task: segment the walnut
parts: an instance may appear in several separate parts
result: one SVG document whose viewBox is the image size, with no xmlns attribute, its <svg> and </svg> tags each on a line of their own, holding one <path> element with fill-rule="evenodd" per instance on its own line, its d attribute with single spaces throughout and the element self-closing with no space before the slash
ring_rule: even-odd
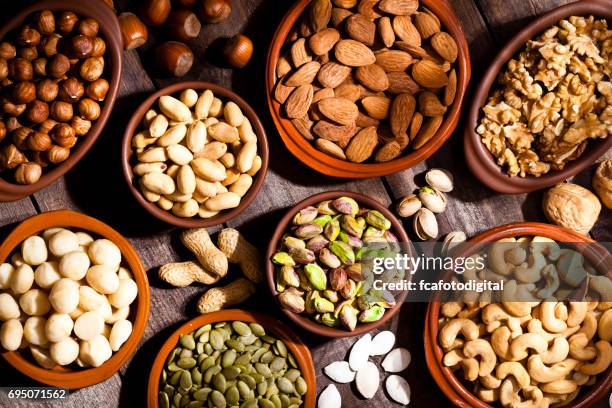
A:
<svg viewBox="0 0 612 408">
<path fill-rule="evenodd" d="M 607 208 L 612 209 L 612 159 L 608 159 L 600 163 L 593 177 L 592 183 L 593 187 L 597 193 L 602 202 Z"/>
<path fill-rule="evenodd" d="M 559 112 L 561 109 L 561 105 L 560 98 L 553 93 L 549 92 L 533 104 L 529 119 L 529 130 L 534 133 L 541 133 L 547 125 L 552 121 L 556 121 L 560 116 Z"/>
<path fill-rule="evenodd" d="M 545 193 L 543 201 L 543 209 L 546 216 L 550 221 L 556 224 L 573 230 L 586 235 L 593 226 L 597 219 L 601 210 L 601 205 L 597 197 L 590 191 L 578 185 L 569 183 L 564 183 L 554 186 Z"/>
</svg>

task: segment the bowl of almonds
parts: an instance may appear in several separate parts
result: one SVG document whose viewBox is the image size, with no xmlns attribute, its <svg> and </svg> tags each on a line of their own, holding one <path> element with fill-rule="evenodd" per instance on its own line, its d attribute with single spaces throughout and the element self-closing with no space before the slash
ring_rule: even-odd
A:
<svg viewBox="0 0 612 408">
<path fill-rule="evenodd" d="M 279 26 L 268 54 L 266 81 L 269 108 L 280 135 L 288 150 L 305 164 L 321 173 L 335 177 L 362 178 L 387 175 L 416 165 L 438 150 L 455 129 L 470 75 L 470 63 L 466 40 L 457 18 L 446 2 L 407 0 L 304 0 L 296 3 Z"/>
</svg>

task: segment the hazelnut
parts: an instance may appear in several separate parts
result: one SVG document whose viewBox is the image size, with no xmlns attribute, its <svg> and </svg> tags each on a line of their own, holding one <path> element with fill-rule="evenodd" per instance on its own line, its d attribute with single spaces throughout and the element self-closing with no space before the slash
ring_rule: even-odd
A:
<svg viewBox="0 0 612 408">
<path fill-rule="evenodd" d="M 19 165 L 19 164 L 27 162 L 26 156 L 13 144 L 9 144 L 0 149 L 0 168 L 13 169 Z"/>
<path fill-rule="evenodd" d="M 77 79 L 72 77 L 60 82 L 59 87 L 59 92 L 58 96 L 61 101 L 73 103 L 78 101 L 82 97 L 84 93 L 84 85 Z"/>
<path fill-rule="evenodd" d="M 39 44 L 41 37 L 40 33 L 36 30 L 26 25 L 18 32 L 16 37 L 16 41 L 19 46 L 26 47 L 35 46 Z"/>
<path fill-rule="evenodd" d="M 95 101 L 89 98 L 85 98 L 80 100 L 78 106 L 79 115 L 84 119 L 92 121 L 97 119 L 100 115 L 101 110 L 99 104 Z"/>
<path fill-rule="evenodd" d="M 181 7 L 190 8 L 194 6 L 196 4 L 197 0 L 174 0 L 173 3 L 174 4 Z"/>
<path fill-rule="evenodd" d="M 148 30 L 142 21 L 133 13 L 126 12 L 119 15 L 118 17 L 123 43 L 123 48 L 127 50 L 138 48 L 146 42 L 148 38 Z"/>
<path fill-rule="evenodd" d="M 15 58 L 9 61 L 9 76 L 13 79 L 19 81 L 29 81 L 33 79 L 33 68 L 31 62 L 25 59 L 21 58 Z"/>
<path fill-rule="evenodd" d="M 48 118 L 49 114 L 49 108 L 47 103 L 37 100 L 35 100 L 29 104 L 25 112 L 26 118 L 29 122 L 37 124 L 44 122 Z"/>
<path fill-rule="evenodd" d="M 69 125 L 64 123 L 60 123 L 55 126 L 50 133 L 51 137 L 56 144 L 62 147 L 71 148 L 76 144 L 77 140 L 76 133 L 74 129 Z"/>
<path fill-rule="evenodd" d="M 185 44 L 174 41 L 170 41 L 160 45 L 156 50 L 156 58 L 157 66 L 164 72 L 178 77 L 183 76 L 191 69 L 194 59 L 193 52 Z"/>
<path fill-rule="evenodd" d="M 57 34 L 53 34 L 42 39 L 38 47 L 40 53 L 43 53 L 46 57 L 50 57 L 57 54 L 57 49 L 59 40 L 61 37 Z"/>
<path fill-rule="evenodd" d="M 37 14 L 36 19 L 36 27 L 41 34 L 52 34 L 55 30 L 55 18 L 52 12 L 48 10 L 43 10 Z"/>
<path fill-rule="evenodd" d="M 88 97 L 96 101 L 100 102 L 104 100 L 109 90 L 109 84 L 107 80 L 103 79 L 99 79 L 92 82 L 87 86 L 86 93 Z"/>
<path fill-rule="evenodd" d="M 91 37 L 96 37 L 98 33 L 99 29 L 99 23 L 95 19 L 91 18 L 84 18 L 77 23 L 77 30 L 80 34 Z"/>
<path fill-rule="evenodd" d="M 8 100 L 4 100 L 1 105 L 2 109 L 2 111 L 11 116 L 19 116 L 24 112 L 26 108 L 26 104 L 15 104 L 13 103 Z"/>
<path fill-rule="evenodd" d="M 10 79 L 11 78 L 5 78 L 0 81 L 0 88 L 6 88 L 10 86 L 15 82 Z"/>
<path fill-rule="evenodd" d="M 32 151 L 28 152 L 28 157 L 30 161 L 38 164 L 42 167 L 47 167 L 49 164 L 47 157 L 47 151 L 43 152 L 37 151 Z"/>
<path fill-rule="evenodd" d="M 0 58 L 0 79 L 4 79 L 7 78 L 9 73 L 8 64 L 7 60 L 3 58 Z"/>
<path fill-rule="evenodd" d="M 14 131 L 22 127 L 22 125 L 21 125 L 16 117 L 8 117 L 5 122 L 7 130 L 9 133 Z"/>
<path fill-rule="evenodd" d="M 79 71 L 80 77 L 89 82 L 95 81 L 101 76 L 104 70 L 104 59 L 101 57 L 90 57 L 83 61 L 80 67 Z"/>
<path fill-rule="evenodd" d="M 76 14 L 70 11 L 63 11 L 60 15 L 56 23 L 58 31 L 64 34 L 67 34 L 72 32 L 78 20 L 78 18 Z"/>
<path fill-rule="evenodd" d="M 223 49 L 224 56 L 229 65 L 238 68 L 243 68 L 251 59 L 253 51 L 253 43 L 248 37 L 239 34 L 228 40 Z"/>
<path fill-rule="evenodd" d="M 36 87 L 34 83 L 29 81 L 24 81 L 18 83 L 14 85 L 11 95 L 12 97 L 12 101 L 16 104 L 26 104 L 32 102 L 36 97 Z"/>
<path fill-rule="evenodd" d="M 171 37 L 177 40 L 185 42 L 197 38 L 200 32 L 201 27 L 201 23 L 194 13 L 186 9 L 176 9 L 171 12 L 167 22 L 168 31 Z"/>
<path fill-rule="evenodd" d="M 46 69 L 47 59 L 45 58 L 36 58 L 32 63 L 34 74 L 40 77 L 45 77 L 46 75 Z"/>
<path fill-rule="evenodd" d="M 52 142 L 51 137 L 47 134 L 40 132 L 35 131 L 30 133 L 26 141 L 26 145 L 28 149 L 35 151 L 44 151 L 48 150 L 51 146 Z"/>
<path fill-rule="evenodd" d="M 90 55 L 93 57 L 101 57 L 105 54 L 106 48 L 106 44 L 104 40 L 100 37 L 95 37 L 93 41 L 93 49 Z"/>
<path fill-rule="evenodd" d="M 42 174 L 42 167 L 38 163 L 29 162 L 23 163 L 18 166 L 15 172 L 15 180 L 17 183 L 27 185 L 36 183 L 40 178 Z"/>
<path fill-rule="evenodd" d="M 2 121 L 0 121 L 0 143 L 6 136 L 7 132 L 7 128 L 4 122 Z"/>
<path fill-rule="evenodd" d="M 70 68 L 70 62 L 66 56 L 62 54 L 57 54 L 50 58 L 47 64 L 47 71 L 48 75 L 54 78 L 61 78 L 67 73 Z"/>
<path fill-rule="evenodd" d="M 54 145 L 46 152 L 48 161 L 54 164 L 58 164 L 68 159 L 70 153 L 70 149 L 60 146 Z"/>
<path fill-rule="evenodd" d="M 67 50 L 71 57 L 76 58 L 83 58 L 89 56 L 93 50 L 94 44 L 94 39 L 90 37 L 83 35 L 76 35 L 68 40 L 67 46 Z"/>
<path fill-rule="evenodd" d="M 49 79 L 43 79 L 37 83 L 36 90 L 36 94 L 37 98 L 45 102 L 51 102 L 55 100 L 58 95 L 58 91 L 59 87 L 56 81 Z"/>
<path fill-rule="evenodd" d="M 89 131 L 92 125 L 91 121 L 82 118 L 78 116 L 74 116 L 70 122 L 71 127 L 74 129 L 77 136 L 85 136 Z"/>
<path fill-rule="evenodd" d="M 22 150 L 26 150 L 26 142 L 29 136 L 34 131 L 28 127 L 22 127 L 17 129 L 11 133 L 11 139 L 16 147 Z"/>
<path fill-rule="evenodd" d="M 50 133 L 50 132 L 58 123 L 58 122 L 52 119 L 49 118 L 44 121 L 38 126 L 38 131 L 44 133 Z"/>
<path fill-rule="evenodd" d="M 38 52 L 36 47 L 32 46 L 33 47 L 28 47 L 20 48 L 17 53 L 17 56 L 25 59 L 29 61 L 32 61 L 38 58 Z"/>
<path fill-rule="evenodd" d="M 199 9 L 200 13 L 200 17 L 207 23 L 218 23 L 227 19 L 231 15 L 232 9 L 231 0 L 200 0 L 200 5 Z"/>
<path fill-rule="evenodd" d="M 16 54 L 16 49 L 14 45 L 8 42 L 4 42 L 0 43 L 0 58 L 2 58 L 8 60 L 15 58 Z"/>
<path fill-rule="evenodd" d="M 170 14 L 171 8 L 170 0 L 144 0 L 141 9 L 141 16 L 143 20 L 147 25 L 154 26 L 158 26 L 164 24 Z"/>
<path fill-rule="evenodd" d="M 59 122 L 66 122 L 70 120 L 73 116 L 73 109 L 72 104 L 66 102 L 60 101 L 55 101 L 51 106 L 50 110 L 50 114 L 53 119 Z"/>
</svg>

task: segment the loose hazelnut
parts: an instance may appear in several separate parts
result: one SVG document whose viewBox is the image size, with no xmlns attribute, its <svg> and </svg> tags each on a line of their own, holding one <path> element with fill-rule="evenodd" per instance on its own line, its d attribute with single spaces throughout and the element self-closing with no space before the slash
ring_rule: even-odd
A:
<svg viewBox="0 0 612 408">
<path fill-rule="evenodd" d="M 0 79 L 4 79 L 8 77 L 9 71 L 8 66 L 8 62 L 6 59 L 2 58 L 0 58 Z"/>
<path fill-rule="evenodd" d="M 19 165 L 19 164 L 27 162 L 26 156 L 13 144 L 9 144 L 0 149 L 0 168 L 13 169 Z"/>
<path fill-rule="evenodd" d="M 72 77 L 60 82 L 59 87 L 59 92 L 58 96 L 61 101 L 73 103 L 81 99 L 84 93 L 84 85 L 77 79 Z"/>
<path fill-rule="evenodd" d="M 147 25 L 154 26 L 158 26 L 164 24 L 168 17 L 171 10 L 170 0 L 144 0 L 141 9 L 141 16 L 143 20 Z"/>
<path fill-rule="evenodd" d="M 38 163 L 29 162 L 23 163 L 18 166 L 15 172 L 15 180 L 17 183 L 27 185 L 36 183 L 40 178 L 42 174 L 42 167 Z"/>
<path fill-rule="evenodd" d="M 41 34 L 52 34 L 55 30 L 55 18 L 52 12 L 48 10 L 44 10 L 37 14 L 36 19 L 36 27 Z"/>
<path fill-rule="evenodd" d="M 146 42 L 148 38 L 148 30 L 142 21 L 133 13 L 126 12 L 119 15 L 118 17 L 123 43 L 123 48 L 127 50 L 138 48 Z"/>
<path fill-rule="evenodd" d="M 242 68 L 248 64 L 252 56 L 253 50 L 253 43 L 248 37 L 239 34 L 228 40 L 224 47 L 223 52 L 228 63 L 230 65 L 237 68 Z"/>
<path fill-rule="evenodd" d="M 100 115 L 101 110 L 99 104 L 95 101 L 89 98 L 85 98 L 80 100 L 78 106 L 79 115 L 84 119 L 92 121 L 97 119 Z"/>
<path fill-rule="evenodd" d="M 32 61 L 38 58 L 38 52 L 36 47 L 32 46 L 33 47 L 28 47 L 20 48 L 17 53 L 17 56 L 25 59 L 29 61 Z"/>
<path fill-rule="evenodd" d="M 33 79 L 33 68 L 31 62 L 25 59 L 21 58 L 14 58 L 9 61 L 9 76 L 13 79 L 19 81 L 29 81 Z"/>
<path fill-rule="evenodd" d="M 102 74 L 104 70 L 104 59 L 101 57 L 90 57 L 83 61 L 80 67 L 79 71 L 80 77 L 87 81 L 90 82 L 97 80 Z"/>
<path fill-rule="evenodd" d="M 54 78 L 61 78 L 67 73 L 70 68 L 70 62 L 68 58 L 63 54 L 57 54 L 50 58 L 47 64 L 47 71 L 48 75 Z"/>
<path fill-rule="evenodd" d="M 200 0 L 200 5 L 199 9 L 200 13 L 200 17 L 207 23 L 218 23 L 227 19 L 231 15 L 232 9 L 231 0 Z"/>
<path fill-rule="evenodd" d="M 59 40 L 61 37 L 57 34 L 53 34 L 42 39 L 38 47 L 40 53 L 43 53 L 46 57 L 50 57 L 57 54 L 57 49 Z"/>
<path fill-rule="evenodd" d="M 26 148 L 26 142 L 31 134 L 35 131 L 28 127 L 21 127 L 12 132 L 11 139 L 13 143 L 18 149 L 25 150 Z"/>
<path fill-rule="evenodd" d="M 43 152 L 37 151 L 30 151 L 27 155 L 31 162 L 37 163 L 38 164 L 42 167 L 46 167 L 50 164 L 47 158 L 47 153 L 48 151 Z"/>
<path fill-rule="evenodd" d="M 43 79 L 37 83 L 36 90 L 36 94 L 37 98 L 45 102 L 51 102 L 55 100 L 58 95 L 58 91 L 59 87 L 56 81 L 49 79 Z"/>
<path fill-rule="evenodd" d="M 12 92 L 12 101 L 16 104 L 26 104 L 32 102 L 36 97 L 36 87 L 34 83 L 29 81 L 24 81 L 18 83 L 14 85 Z"/>
<path fill-rule="evenodd" d="M 92 82 L 87 86 L 86 93 L 88 97 L 96 101 L 100 102 L 105 99 L 109 89 L 109 84 L 107 80 L 103 79 L 99 79 Z"/>
<path fill-rule="evenodd" d="M 201 27 L 201 23 L 194 13 L 186 9 L 176 9 L 171 12 L 167 22 L 168 31 L 171 37 L 177 40 L 185 42 L 197 38 L 200 32 Z"/>
<path fill-rule="evenodd" d="M 72 32 L 78 20 L 78 18 L 76 14 L 70 11 L 65 11 L 60 14 L 56 24 L 59 31 L 64 34 L 67 34 Z"/>
<path fill-rule="evenodd" d="M 7 132 L 7 128 L 4 122 L 2 121 L 0 121 L 0 143 L 6 136 Z"/>
<path fill-rule="evenodd" d="M 78 116 L 74 116 L 70 122 L 71 127 L 74 129 L 77 136 L 85 136 L 89 131 L 91 127 L 91 121 L 82 118 Z"/>
<path fill-rule="evenodd" d="M 70 153 L 70 149 L 60 146 L 54 145 L 46 152 L 48 161 L 54 164 L 58 164 L 68 159 Z"/>
<path fill-rule="evenodd" d="M 12 132 L 22 127 L 22 126 L 19 122 L 19 120 L 15 117 L 8 117 L 5 122 L 7 128 L 7 132 Z"/>
<path fill-rule="evenodd" d="M 61 147 L 72 148 L 77 142 L 76 132 L 70 125 L 63 123 L 58 124 L 51 130 L 50 135 L 54 142 Z"/>
<path fill-rule="evenodd" d="M 48 118 L 39 125 L 37 130 L 40 132 L 49 134 L 48 133 L 58 124 L 58 122 L 52 119 Z"/>
<path fill-rule="evenodd" d="M 46 69 L 47 59 L 45 58 L 36 58 L 32 63 L 34 74 L 40 77 L 45 77 L 46 75 Z"/>
<path fill-rule="evenodd" d="M 177 6 L 188 8 L 190 8 L 194 6 L 196 4 L 197 0 L 173 0 L 173 4 L 174 4 Z"/>
<path fill-rule="evenodd" d="M 73 116 L 73 108 L 71 104 L 66 102 L 60 101 L 55 101 L 51 106 L 50 110 L 50 114 L 53 119 L 59 122 L 66 122 L 70 120 Z"/>
<path fill-rule="evenodd" d="M 25 112 L 26 118 L 29 122 L 37 124 L 44 122 L 48 118 L 49 114 L 49 108 L 47 103 L 37 100 L 35 100 L 29 104 Z"/>
<path fill-rule="evenodd" d="M 14 45 L 8 42 L 4 42 L 0 43 L 0 58 L 2 58 L 8 60 L 15 58 L 16 54 L 16 49 Z"/>
<path fill-rule="evenodd" d="M 106 44 L 104 40 L 100 37 L 95 37 L 93 41 L 93 49 L 90 55 L 93 57 L 101 57 L 105 54 L 106 48 Z"/>
<path fill-rule="evenodd" d="M 16 41 L 19 46 L 26 47 L 35 46 L 39 44 L 41 37 L 40 33 L 37 30 L 26 25 L 17 33 Z"/>
<path fill-rule="evenodd" d="M 15 117 L 19 116 L 24 112 L 26 108 L 26 104 L 15 104 L 10 101 L 6 100 L 4 100 L 1 105 L 2 111 L 9 115 L 10 116 L 15 116 Z"/>
<path fill-rule="evenodd" d="M 91 18 L 85 18 L 80 20 L 77 24 L 77 31 L 81 34 L 86 36 L 93 37 L 97 36 L 99 29 L 99 23 L 95 19 Z"/>
<path fill-rule="evenodd" d="M 159 46 L 156 50 L 156 58 L 157 66 L 166 73 L 179 77 L 185 75 L 192 67 L 194 59 L 194 55 L 190 48 L 182 43 L 174 41 L 169 41 Z"/>
<path fill-rule="evenodd" d="M 52 142 L 51 137 L 47 134 L 35 131 L 28 136 L 26 141 L 26 145 L 28 149 L 35 151 L 44 151 L 48 150 L 51 146 Z"/>
<path fill-rule="evenodd" d="M 72 58 L 83 58 L 89 56 L 93 51 L 94 43 L 94 39 L 90 37 L 83 35 L 78 35 L 70 38 L 67 47 L 67 51 Z"/>
</svg>

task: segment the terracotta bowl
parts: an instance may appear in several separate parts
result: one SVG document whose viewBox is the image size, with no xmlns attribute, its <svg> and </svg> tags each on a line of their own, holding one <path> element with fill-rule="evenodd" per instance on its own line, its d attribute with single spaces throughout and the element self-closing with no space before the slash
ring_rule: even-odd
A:
<svg viewBox="0 0 612 408">
<path fill-rule="evenodd" d="M 276 275 L 275 266 L 271 260 L 272 256 L 277 252 L 280 242 L 295 214 L 306 206 L 313 205 L 319 202 L 344 196 L 354 198 L 359 204 L 368 208 L 380 211 L 392 224 L 391 230 L 396 236 L 400 243 L 409 243 L 410 241 L 401 223 L 394 214 L 374 199 L 360 194 L 348 191 L 328 191 L 311 196 L 292 207 L 280 221 L 268 245 L 265 264 L 268 286 L 277 303 L 285 315 L 300 327 L 318 335 L 328 337 L 348 337 L 360 335 L 371 331 L 386 323 L 399 311 L 407 294 L 407 291 L 400 291 L 395 295 L 396 305 L 386 311 L 382 318 L 372 323 L 358 323 L 354 331 L 329 327 L 316 322 L 305 315 L 295 313 L 281 306 L 278 300 L 278 293 L 276 289 Z"/>
<path fill-rule="evenodd" d="M 597 0 L 585 0 L 572 3 L 555 9 L 539 17 L 529 24 L 506 44 L 492 62 L 475 91 L 467 116 L 464 139 L 464 147 L 466 160 L 473 174 L 486 186 L 498 192 L 515 194 L 528 192 L 548 187 L 558 183 L 580 172 L 593 163 L 608 150 L 612 147 L 612 137 L 598 140 L 589 140 L 587 148 L 579 158 L 568 163 L 562 171 L 552 171 L 539 177 L 530 176 L 522 178 L 518 176 L 509 177 L 504 169 L 497 164 L 493 156 L 482 142 L 476 131 L 481 114 L 481 108 L 486 104 L 489 93 L 500 71 L 504 69 L 506 62 L 515 56 L 528 40 L 538 35 L 560 20 L 573 15 L 594 15 L 599 18 L 603 17 L 607 20 L 608 24 L 612 23 L 612 9 L 609 2 Z"/>
<path fill-rule="evenodd" d="M 334 158 L 318 150 L 298 132 L 289 119 L 282 116 L 280 110 L 281 106 L 273 97 L 273 91 L 276 80 L 275 68 L 282 49 L 291 30 L 309 3 L 309 0 L 301 0 L 296 2 L 283 19 L 276 32 L 269 50 L 266 69 L 266 86 L 268 105 L 274 122 L 283 142 L 289 151 L 302 162 L 313 169 L 325 175 L 342 178 L 364 178 L 388 175 L 414 166 L 430 157 L 444 144 L 456 128 L 471 73 L 470 57 L 467 42 L 462 28 L 452 9 L 446 1 L 434 0 L 421 0 L 422 4 L 432 11 L 440 20 L 442 25 L 457 42 L 459 50 L 458 58 L 456 62 L 458 77 L 458 83 L 456 97 L 446 116 L 444 121 L 433 138 L 419 149 L 385 163 L 354 163 Z"/>
<path fill-rule="evenodd" d="M 425 323 L 424 338 L 426 362 L 432 376 L 445 395 L 458 407 L 473 408 L 492 408 L 489 404 L 478 399 L 450 369 L 442 364 L 443 351 L 438 342 L 440 301 L 436 300 L 429 303 Z M 470 249 L 482 244 L 494 242 L 503 238 L 522 236 L 542 236 L 561 242 L 580 244 L 591 244 L 595 242 L 588 237 L 560 227 L 542 223 L 530 222 L 522 222 L 497 227 L 487 231 L 473 238 L 469 242 L 475 245 L 463 247 L 460 256 L 464 256 L 474 252 Z M 598 381 L 592 386 L 585 388 L 579 397 L 567 406 L 574 408 L 585 408 L 591 406 L 604 396 L 608 396 L 612 387 L 612 366 L 606 372 L 598 375 Z M 592 260 L 606 258 L 605 262 L 597 264 L 593 261 L 593 266 L 598 265 L 598 271 L 610 276 L 610 255 L 602 246 L 598 249 L 585 246 L 583 253 L 586 259 Z M 581 250 L 578 246 L 576 250 Z"/>
<path fill-rule="evenodd" d="M 130 190 L 138 202 L 151 214 L 160 220 L 179 227 L 192 228 L 209 227 L 223 223 L 235 217 L 245 210 L 255 198 L 263 184 L 268 169 L 269 157 L 269 152 L 266 134 L 262 124 L 257 115 L 250 105 L 234 92 L 216 84 L 200 81 L 188 81 L 174 84 L 163 88 L 148 97 L 138 108 L 133 115 L 127 126 L 122 143 L 122 160 L 123 172 Z M 241 201 L 239 206 L 231 210 L 223 211 L 215 217 L 204 219 L 198 217 L 188 218 L 177 217 L 170 212 L 162 209 L 145 199 L 136 182 L 132 169 L 133 164 L 132 160 L 133 152 L 131 144 L 132 136 L 140 129 L 142 120 L 148 109 L 152 107 L 160 96 L 176 94 L 183 90 L 189 88 L 200 90 L 210 89 L 214 94 L 225 102 L 232 101 L 236 103 L 251 123 L 254 131 L 258 137 L 258 153 L 262 159 L 262 167 L 254 178 L 253 184 Z"/>
<path fill-rule="evenodd" d="M 38 2 L 26 8 L 11 19 L 0 28 L 0 39 L 23 23 L 32 13 L 46 9 L 54 11 L 67 10 L 74 11 L 77 15 L 91 17 L 99 22 L 102 35 L 107 45 L 107 50 L 105 55 L 106 67 L 105 72 L 110 74 L 109 80 L 110 86 L 106 99 L 103 103 L 100 116 L 95 122 L 86 136 L 82 137 L 76 146 L 71 150 L 69 158 L 64 162 L 44 172 L 39 181 L 30 185 L 14 184 L 0 177 L 0 201 L 12 201 L 20 199 L 41 190 L 55 181 L 74 167 L 93 145 L 101 133 L 110 115 L 117 96 L 122 72 L 123 48 L 118 21 L 113 11 L 103 1 L 84 2 L 80 0 L 47 0 Z"/>
<path fill-rule="evenodd" d="M 102 382 L 109 378 L 121 368 L 134 353 L 143 335 L 149 317 L 150 297 L 150 289 L 145 269 L 136 251 L 124 237 L 108 225 L 96 219 L 77 212 L 66 210 L 61 210 L 43 213 L 32 217 L 24 221 L 15 228 L 0 246 L 0 263 L 4 262 L 22 242 L 29 236 L 40 233 L 47 228 L 58 227 L 64 227 L 91 233 L 97 236 L 109 239 L 117 245 L 121 251 L 124 265 L 132 272 L 138 288 L 138 295 L 131 307 L 130 318 L 133 325 L 133 330 L 129 338 L 118 351 L 107 361 L 99 367 L 82 369 L 67 367 L 58 367 L 52 370 L 42 368 L 31 358 L 29 350 L 2 353 L 3 358 L 16 369 L 25 375 L 39 382 L 58 387 L 73 389 L 86 387 Z"/>
<path fill-rule="evenodd" d="M 235 309 L 228 309 L 202 315 L 191 320 L 180 327 L 166 340 L 154 361 L 149 377 L 147 396 L 147 408 L 157 408 L 160 377 L 168 355 L 178 343 L 180 335 L 190 333 L 207 324 L 237 320 L 245 322 L 252 322 L 261 324 L 265 330 L 284 342 L 295 358 L 303 377 L 307 384 L 308 390 L 304 397 L 304 408 L 315 408 L 316 388 L 316 377 L 314 365 L 309 349 L 291 329 L 276 319 L 263 314 Z"/>
</svg>

